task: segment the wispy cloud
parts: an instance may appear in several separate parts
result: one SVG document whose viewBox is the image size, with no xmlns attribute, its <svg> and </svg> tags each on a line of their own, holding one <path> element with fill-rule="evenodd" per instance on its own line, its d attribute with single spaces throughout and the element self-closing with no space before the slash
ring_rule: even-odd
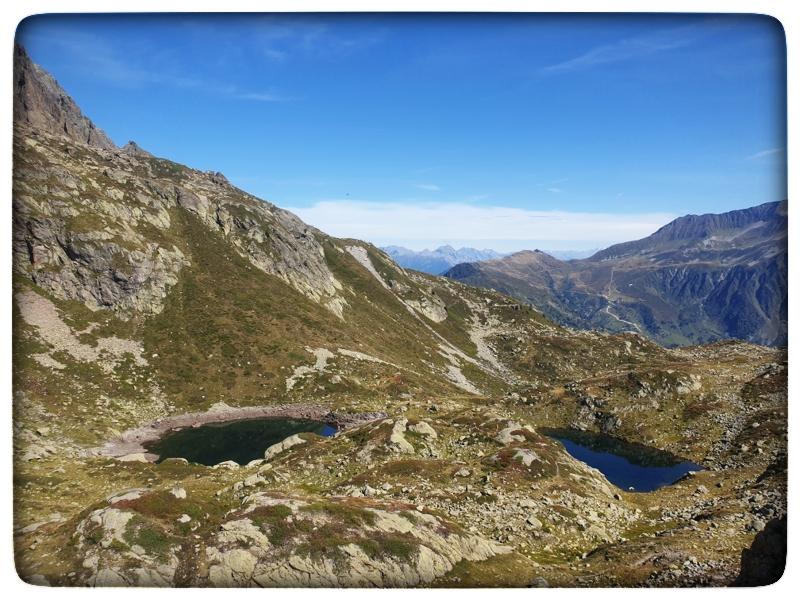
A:
<svg viewBox="0 0 800 600">
<path fill-rule="evenodd" d="M 563 193 L 563 189 L 556 187 L 549 187 L 551 188 L 547 188 L 547 191 L 551 193 Z"/>
<path fill-rule="evenodd" d="M 421 184 L 416 184 L 415 187 L 422 190 L 427 191 L 432 191 L 436 192 L 441 191 L 441 187 L 435 184 L 423 183 Z"/>
<path fill-rule="evenodd" d="M 745 160 L 757 160 L 768 157 L 782 154 L 785 152 L 785 148 L 774 148 L 770 149 L 766 149 L 755 153 L 746 157 Z"/>
<path fill-rule="evenodd" d="M 575 57 L 553 64 L 546 66 L 539 70 L 539 75 L 548 75 L 588 69 L 599 66 L 606 65 L 648 56 L 689 46 L 708 35 L 720 26 L 716 21 L 709 20 L 700 23 L 674 28 L 660 30 L 648 34 L 629 37 L 607 44 L 597 46 Z"/>
<path fill-rule="evenodd" d="M 262 51 L 266 57 L 274 61 L 283 61 L 287 59 L 289 55 L 287 51 L 278 50 L 274 48 L 263 48 Z"/>
<path fill-rule="evenodd" d="M 205 39 L 210 37 L 227 39 L 231 37 L 231 21 L 235 19 L 236 44 L 272 62 L 284 62 L 298 58 L 311 57 L 333 60 L 370 47 L 383 41 L 386 33 L 383 28 L 375 28 L 367 32 L 340 29 L 308 15 L 264 15 L 235 16 L 220 20 L 200 15 L 183 19 L 181 23 L 185 30 Z"/>
<path fill-rule="evenodd" d="M 297 100 L 298 98 L 294 96 L 289 96 L 271 92 L 247 92 L 245 93 L 235 93 L 231 95 L 238 99 L 262 102 L 288 102 Z"/>
<path fill-rule="evenodd" d="M 55 47 L 64 55 L 69 56 L 73 65 L 92 74 L 96 77 L 113 84 L 128 87 L 136 87 L 146 82 L 153 82 L 157 76 L 153 71 L 134 65 L 129 61 L 122 60 L 115 55 L 114 48 L 108 43 L 97 36 L 63 27 L 59 27 L 56 31 L 51 28 L 48 35 L 37 34 L 27 35 L 22 40 L 24 44 L 47 45 Z"/>
<path fill-rule="evenodd" d="M 122 57 L 118 49 L 104 39 L 94 35 L 61 27 L 56 35 L 50 35 L 46 37 L 33 36 L 37 43 L 52 45 L 71 58 L 71 63 L 74 67 L 90 73 L 93 77 L 118 87 L 134 89 L 155 85 L 180 89 L 187 89 L 228 98 L 264 102 L 284 102 L 297 100 L 297 97 L 270 90 L 247 90 L 235 85 L 211 78 L 186 74 L 180 67 L 174 58 L 165 54 L 163 50 L 150 49 L 143 43 L 139 49 L 138 58 Z M 148 57 L 159 65 L 159 69 L 147 68 Z"/>
<path fill-rule="evenodd" d="M 233 100 L 268 103 L 297 101 L 303 99 L 294 94 L 274 88 L 261 89 L 249 80 L 229 81 L 246 67 L 252 69 L 271 68 L 272 64 L 307 59 L 322 61 L 337 61 L 381 43 L 388 32 L 379 25 L 367 30 L 343 26 L 305 15 L 233 15 L 221 19 L 211 16 L 194 15 L 165 17 L 162 23 L 173 28 L 174 37 L 180 41 L 174 48 L 144 30 L 134 42 L 124 37 L 117 38 L 99 29 L 85 28 L 65 22 L 50 22 L 37 29 L 23 30 L 23 42 L 33 47 L 49 46 L 65 58 L 70 68 L 88 74 L 95 79 L 116 87 L 133 90 L 153 87 L 190 90 Z M 202 45 L 207 51 L 204 61 L 188 60 L 184 49 Z"/>
<path fill-rule="evenodd" d="M 491 243 L 492 247 L 507 247 L 514 240 L 532 240 L 582 243 L 589 240 L 594 244 L 608 244 L 645 237 L 673 219 L 675 215 L 664 213 L 619 214 L 559 211 L 541 211 L 499 206 L 483 206 L 461 202 L 425 203 L 418 201 L 375 203 L 344 199 L 332 200 L 320 201 L 309 207 L 288 208 L 307 222 L 333 235 L 363 239 L 383 245 L 395 242 L 400 237 L 409 244 L 426 243 L 432 240 L 458 239 L 477 244 Z"/>
</svg>

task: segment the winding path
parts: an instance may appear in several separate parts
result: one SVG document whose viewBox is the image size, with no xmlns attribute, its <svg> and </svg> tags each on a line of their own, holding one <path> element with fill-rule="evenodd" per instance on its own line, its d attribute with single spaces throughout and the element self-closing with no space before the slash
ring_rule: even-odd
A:
<svg viewBox="0 0 800 600">
<path fill-rule="evenodd" d="M 639 334 L 643 333 L 639 325 L 633 322 L 623 319 L 611 311 L 611 305 L 612 301 L 610 297 L 612 291 L 613 285 L 614 268 L 611 267 L 610 279 L 606 287 L 606 293 L 602 295 L 608 303 L 604 311 L 610 316 L 623 323 L 634 327 Z"/>
</svg>

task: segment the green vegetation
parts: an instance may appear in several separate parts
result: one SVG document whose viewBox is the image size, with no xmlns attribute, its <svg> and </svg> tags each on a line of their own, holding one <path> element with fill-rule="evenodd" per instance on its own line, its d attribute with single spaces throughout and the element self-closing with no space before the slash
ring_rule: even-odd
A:
<svg viewBox="0 0 800 600">
<path fill-rule="evenodd" d="M 167 534 L 159 528 L 149 523 L 138 517 L 134 517 L 128 524 L 124 536 L 126 543 L 130 546 L 137 545 L 141 547 L 149 554 L 159 557 L 164 557 L 171 547 L 178 541 Z"/>
<path fill-rule="evenodd" d="M 255 524 L 265 530 L 270 541 L 273 545 L 280 546 L 285 542 L 298 527 L 298 523 L 294 521 L 291 525 L 287 522 L 287 518 L 293 514 L 291 509 L 287 506 L 278 504 L 273 506 L 261 507 L 251 512 L 247 515 Z"/>
</svg>

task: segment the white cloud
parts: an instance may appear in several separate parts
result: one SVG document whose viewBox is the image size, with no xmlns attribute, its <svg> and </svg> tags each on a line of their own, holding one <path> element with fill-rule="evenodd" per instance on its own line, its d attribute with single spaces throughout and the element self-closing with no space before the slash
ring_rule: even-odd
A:
<svg viewBox="0 0 800 600">
<path fill-rule="evenodd" d="M 244 93 L 234 93 L 233 96 L 238 99 L 258 101 L 259 102 L 287 102 L 296 100 L 295 97 L 269 92 L 248 92 Z"/>
<path fill-rule="evenodd" d="M 751 155 L 746 157 L 746 160 L 756 160 L 779 154 L 785 153 L 785 148 L 771 148 L 773 149 L 768 149 L 757 152 Z"/>
<path fill-rule="evenodd" d="M 689 46 L 718 29 L 722 26 L 720 22 L 710 19 L 703 22 L 669 29 L 663 29 L 642 35 L 625 38 L 612 43 L 597 46 L 576 57 L 541 68 L 539 74 L 546 75 L 588 69 L 598 66 L 615 63 L 652 55 Z"/>
<path fill-rule="evenodd" d="M 553 187 L 549 187 L 551 188 L 547 188 L 547 191 L 551 193 L 563 193 L 563 191 L 561 188 Z"/>
<path fill-rule="evenodd" d="M 439 186 L 435 184 L 416 184 L 415 187 L 422 190 L 429 191 L 439 191 L 441 190 L 440 186 Z"/>
<path fill-rule="evenodd" d="M 533 242 L 565 247 L 606 245 L 645 237 L 673 219 L 676 215 L 661 213 L 620 214 L 560 211 L 543 211 L 497 206 L 481 206 L 459 202 L 437 203 L 423 203 L 418 201 L 381 203 L 346 200 L 322 200 L 309 207 L 287 208 L 312 225 L 334 236 L 362 239 L 380 245 L 402 242 L 409 247 L 420 247 L 438 240 L 457 240 L 462 243 L 505 251 L 532 247 Z"/>
</svg>

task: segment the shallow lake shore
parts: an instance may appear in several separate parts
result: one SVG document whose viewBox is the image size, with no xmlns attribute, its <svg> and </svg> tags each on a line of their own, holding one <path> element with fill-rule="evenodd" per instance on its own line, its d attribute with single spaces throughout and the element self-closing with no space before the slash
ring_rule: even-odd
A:
<svg viewBox="0 0 800 600">
<path fill-rule="evenodd" d="M 145 459 L 154 463 L 159 456 L 148 451 L 147 446 L 156 441 L 168 432 L 189 427 L 198 427 L 206 424 L 268 418 L 288 418 L 314 420 L 334 425 L 341 430 L 386 417 L 385 413 L 376 412 L 366 413 L 349 413 L 333 411 L 328 407 L 317 405 L 291 405 L 243 407 L 218 406 L 204 412 L 187 413 L 161 418 L 126 431 L 97 448 L 90 450 L 91 455 L 119 458 L 143 453 Z"/>
</svg>

